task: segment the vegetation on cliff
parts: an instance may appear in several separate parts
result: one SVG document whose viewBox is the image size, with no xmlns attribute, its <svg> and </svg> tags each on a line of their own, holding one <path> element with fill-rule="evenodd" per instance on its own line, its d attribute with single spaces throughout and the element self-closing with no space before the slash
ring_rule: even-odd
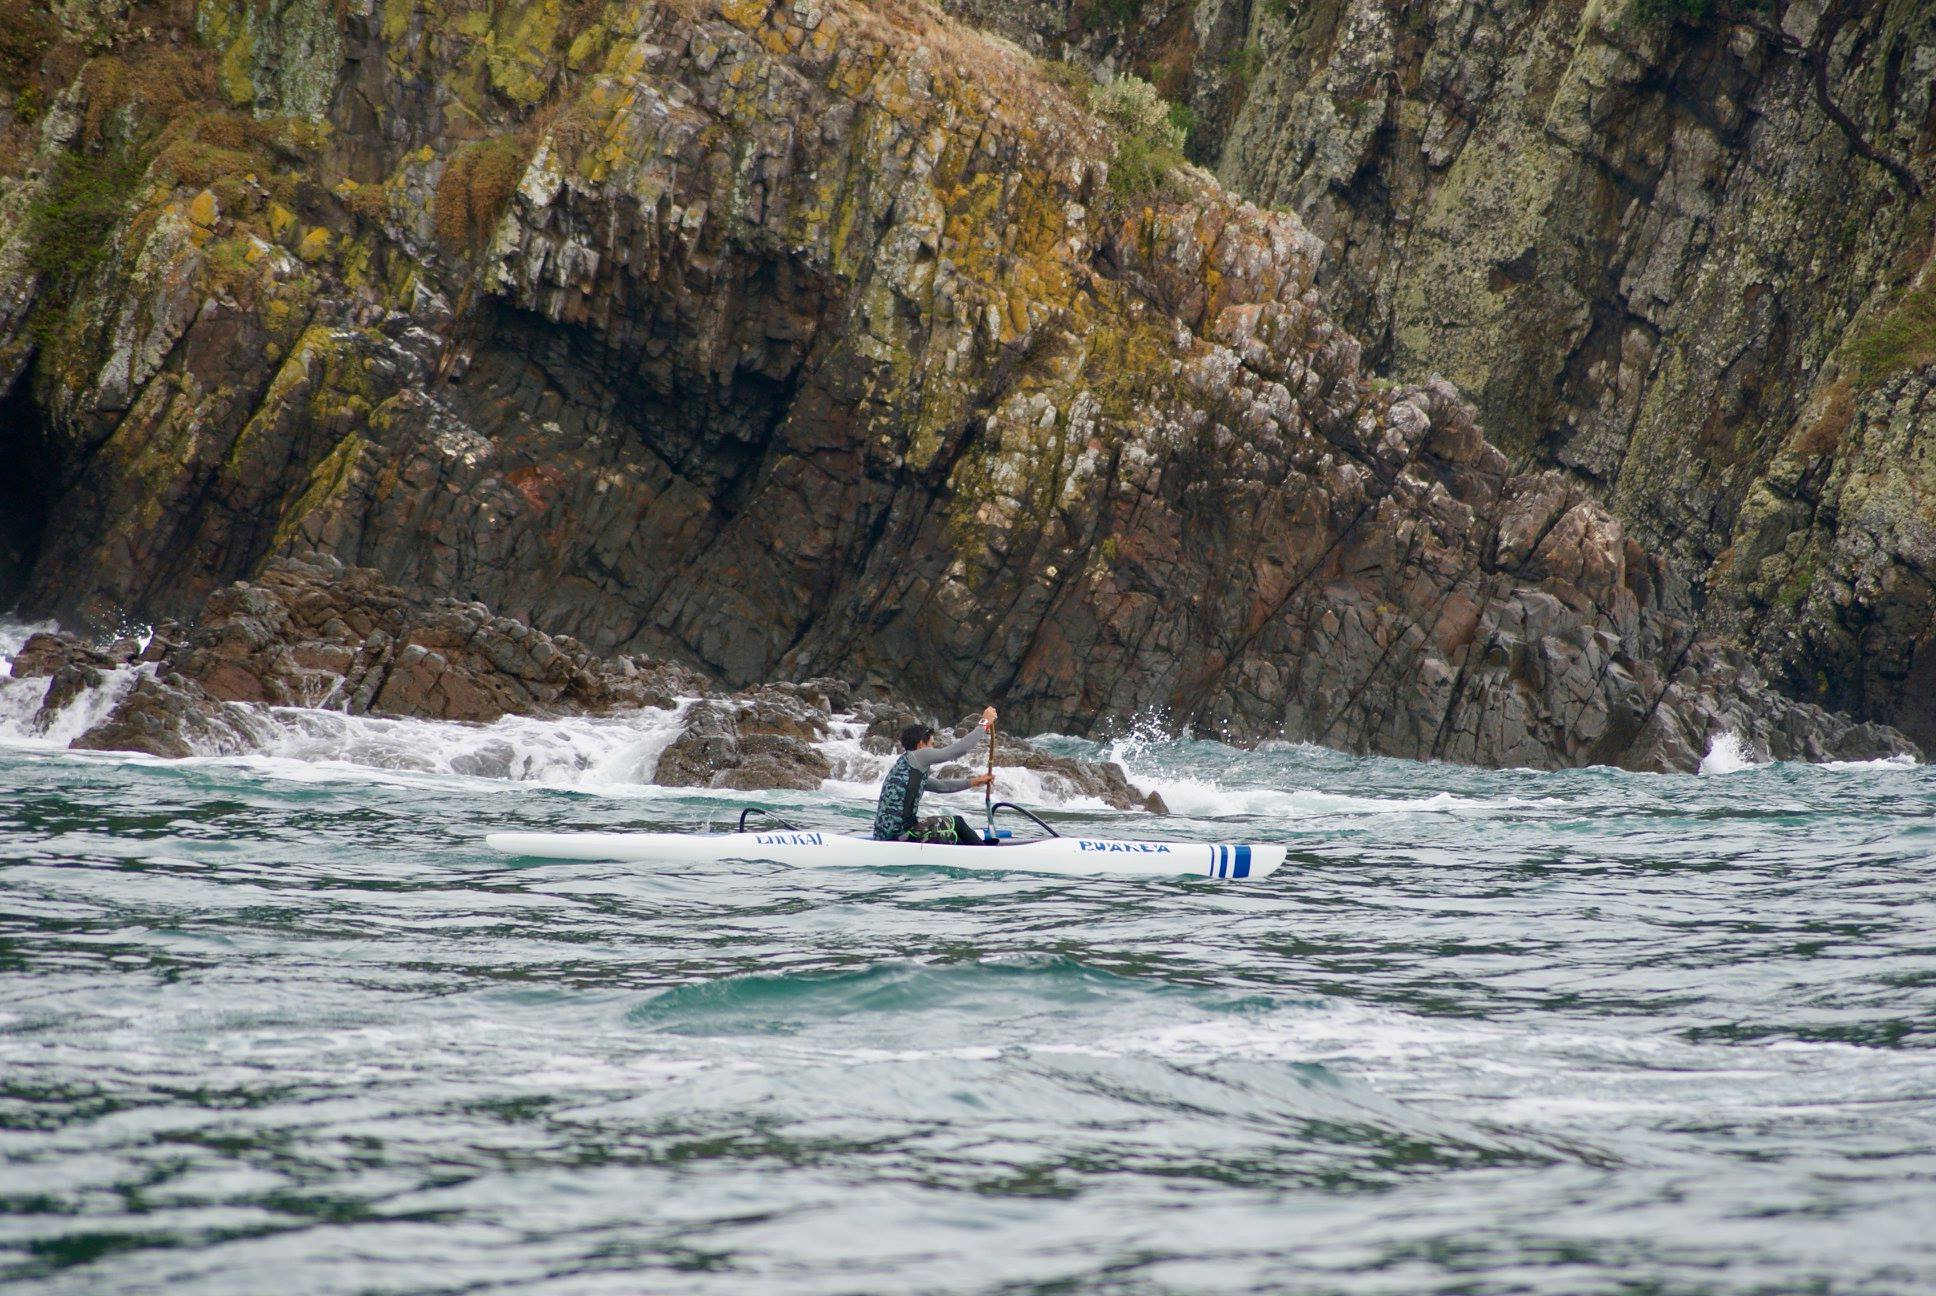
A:
<svg viewBox="0 0 1936 1296">
<path fill-rule="evenodd" d="M 515 136 L 503 135 L 461 147 L 446 163 L 435 193 L 435 223 L 438 234 L 453 248 L 475 250 L 483 246 L 503 215 L 532 152 L 529 143 Z"/>
<path fill-rule="evenodd" d="M 109 241 L 133 197 L 146 168 L 143 160 L 124 149 L 91 154 L 71 153 L 58 159 L 46 189 L 28 205 L 24 227 L 24 261 L 30 271 L 46 278 L 43 319 L 57 317 L 81 285 L 106 259 Z"/>
<path fill-rule="evenodd" d="M 1870 389 L 1891 377 L 1936 363 L 1936 283 L 1910 289 L 1849 341 L 1845 354 L 1853 379 L 1862 390 Z"/>
<path fill-rule="evenodd" d="M 1110 175 L 1111 185 L 1120 196 L 1133 199 L 1158 193 L 1175 170 L 1187 164 L 1182 151 L 1188 136 L 1187 110 L 1162 98 L 1153 85 L 1131 74 L 1120 74 L 1096 83 L 1088 90 L 1087 105 L 1114 130 L 1114 147 Z"/>
</svg>

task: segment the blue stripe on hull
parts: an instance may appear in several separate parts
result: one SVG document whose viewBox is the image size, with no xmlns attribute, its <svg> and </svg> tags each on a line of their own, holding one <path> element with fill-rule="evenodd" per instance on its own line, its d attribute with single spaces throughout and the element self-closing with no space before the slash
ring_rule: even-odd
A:
<svg viewBox="0 0 1936 1296">
<path fill-rule="evenodd" d="M 1253 847 L 1246 845 L 1233 846 L 1219 845 L 1210 845 L 1211 854 L 1209 865 L 1206 871 L 1207 876 L 1220 879 L 1237 879 L 1248 878 L 1251 874 Z"/>
</svg>

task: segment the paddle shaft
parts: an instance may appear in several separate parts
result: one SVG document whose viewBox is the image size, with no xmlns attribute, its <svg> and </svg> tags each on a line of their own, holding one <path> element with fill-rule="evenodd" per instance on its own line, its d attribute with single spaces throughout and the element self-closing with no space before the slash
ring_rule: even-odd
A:
<svg viewBox="0 0 1936 1296">
<path fill-rule="evenodd" d="M 989 728 L 987 773 L 991 781 L 985 787 L 985 810 L 988 840 L 994 840 L 994 825 L 992 809 L 993 803 L 993 789 L 992 780 L 995 755 L 995 744 L 996 740 L 995 725 L 992 721 Z"/>
</svg>

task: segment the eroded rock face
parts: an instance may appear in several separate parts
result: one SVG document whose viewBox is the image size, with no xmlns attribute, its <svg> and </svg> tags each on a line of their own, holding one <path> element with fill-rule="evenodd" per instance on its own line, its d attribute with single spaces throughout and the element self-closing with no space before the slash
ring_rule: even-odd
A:
<svg viewBox="0 0 1936 1296">
<path fill-rule="evenodd" d="M 1936 91 L 1936 12 L 1926 5 L 1799 0 L 1649 18 L 1637 4 L 1493 3 L 1252 6 L 1232 28 L 1235 0 L 1204 0 L 1189 7 L 1194 31 L 1224 33 L 1197 52 L 1190 87 L 1214 131 L 1201 142 L 1223 180 L 1253 199 L 1289 205 L 1324 239 L 1325 300 L 1396 378 L 1447 374 L 1476 402 L 1487 432 L 1515 454 L 1559 467 L 1609 506 L 1642 545 L 1672 558 L 1688 583 L 1674 611 L 1739 644 L 1792 695 L 1900 726 L 1927 747 L 1936 736 L 1922 681 L 1936 677 L 1936 604 L 1917 534 L 1928 535 L 1936 477 L 1917 399 L 1933 355 L 1929 199 L 1936 173 L 1928 124 Z M 1232 114 L 1227 51 L 1256 50 Z"/>
<path fill-rule="evenodd" d="M 1918 393 L 1936 352 L 1928 198 L 1936 177 L 1929 123 L 1936 86 L 1936 13 L 1926 4 L 1796 0 L 1748 5 L 1656 6 L 1549 2 L 1253 4 L 1245 0 L 1160 0 L 1080 15 L 1064 0 L 949 0 L 948 7 L 1038 49 L 1100 69 L 1131 68 L 1194 110 L 1193 153 L 1245 197 L 1295 209 L 1325 244 L 1319 277 L 1328 307 L 1366 343 L 1370 363 L 1402 380 L 1446 374 L 1477 404 L 1486 432 L 1517 457 L 1558 467 L 1611 508 L 1643 546 L 1671 557 L 1686 578 L 1675 612 L 1742 646 L 1792 695 L 1899 725 L 1927 747 L 1936 737 L 1927 681 L 1936 677 L 1936 606 L 1911 502 L 1936 493 Z M 1846 484 L 1862 503 L 1839 507 Z"/>
<path fill-rule="evenodd" d="M 1885 714 L 1914 734 L 1936 734 L 1936 370 L 1893 377 L 1859 397 L 1833 389 L 1812 404 L 1743 504 L 1727 561 L 1715 575 L 1715 618 L 1753 645 L 1770 670 L 1790 691 L 1857 714 Z"/>
<path fill-rule="evenodd" d="M 730 687 L 774 678 L 847 677 L 880 692 L 950 709 L 995 698 L 1020 728 L 1091 734 L 1137 714 L 1240 740 L 1288 736 L 1351 750 L 1532 766 L 1691 767 L 1718 732 L 1744 729 L 1769 755 L 1903 743 L 1783 700 L 1698 638 L 1684 584 L 1591 498 L 1557 477 L 1516 475 L 1442 380 L 1392 389 L 1374 381 L 1313 287 L 1324 249 L 1295 218 L 1255 208 L 1184 173 L 1167 195 L 1127 195 L 1107 179 L 1112 141 L 1031 58 L 924 13 L 851 4 L 613 4 L 570 40 L 527 49 L 532 67 L 480 56 L 471 29 L 438 27 L 434 14 L 390 34 L 377 14 L 343 12 L 333 104 L 372 117 L 311 161 L 326 184 L 291 193 L 193 191 L 160 172 L 29 379 L 61 485 L 26 589 L 31 610 L 106 617 L 208 611 L 181 672 L 220 698 L 253 680 L 289 699 L 476 719 L 524 707 L 651 700 L 650 683 L 621 685 L 586 663 L 620 653 L 693 663 Z M 546 625 L 548 657 L 464 601 L 331 628 L 326 606 L 222 589 L 267 559 L 314 549 L 379 573 L 414 596 L 479 601 L 515 623 Z M 735 759 L 669 757 L 680 778 L 797 768 L 800 717 L 776 698 L 735 705 Z M 495 121 L 524 161 L 480 221 L 480 176 L 493 143 L 465 143 L 453 122 Z M 224 84 L 259 111 L 274 86 Z M 484 234 L 474 255 L 451 244 L 464 228 Z"/>
<path fill-rule="evenodd" d="M 1734 512 L 1817 385 L 1847 367 L 1836 353 L 1865 298 L 1893 298 L 1904 280 L 1899 255 L 1929 251 L 1913 178 L 1930 160 L 1926 124 L 1936 89 L 1936 15 L 1926 7 L 1798 0 L 1761 6 L 1711 6 L 1707 17 L 1650 17 L 1640 4 L 1492 3 L 1391 6 L 1354 0 L 1256 20 L 1250 34 L 1264 54 L 1218 154 L 1219 174 L 1250 197 L 1292 205 L 1325 240 L 1328 299 L 1398 376 L 1443 372 L 1473 399 L 1490 434 L 1513 450 L 1534 451 L 1599 488 L 1641 540 L 1703 571 L 1727 545 Z M 1818 54 L 1828 101 L 1853 121 L 1833 121 L 1814 82 Z"/>
</svg>

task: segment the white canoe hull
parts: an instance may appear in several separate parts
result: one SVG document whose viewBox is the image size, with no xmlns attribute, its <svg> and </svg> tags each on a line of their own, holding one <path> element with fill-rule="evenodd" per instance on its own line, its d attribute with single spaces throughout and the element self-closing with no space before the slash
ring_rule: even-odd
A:
<svg viewBox="0 0 1936 1296">
<path fill-rule="evenodd" d="M 1059 837 L 991 847 L 893 842 L 815 831 L 781 831 L 720 834 L 639 833 L 491 833 L 485 843 L 501 853 L 524 857 L 621 862 L 692 863 L 762 861 L 801 866 L 923 866 L 1095 876 L 1203 876 L 1228 879 L 1265 877 L 1284 863 L 1286 848 L 1278 844 L 1213 845 L 1182 842 L 1147 842 Z"/>
</svg>

